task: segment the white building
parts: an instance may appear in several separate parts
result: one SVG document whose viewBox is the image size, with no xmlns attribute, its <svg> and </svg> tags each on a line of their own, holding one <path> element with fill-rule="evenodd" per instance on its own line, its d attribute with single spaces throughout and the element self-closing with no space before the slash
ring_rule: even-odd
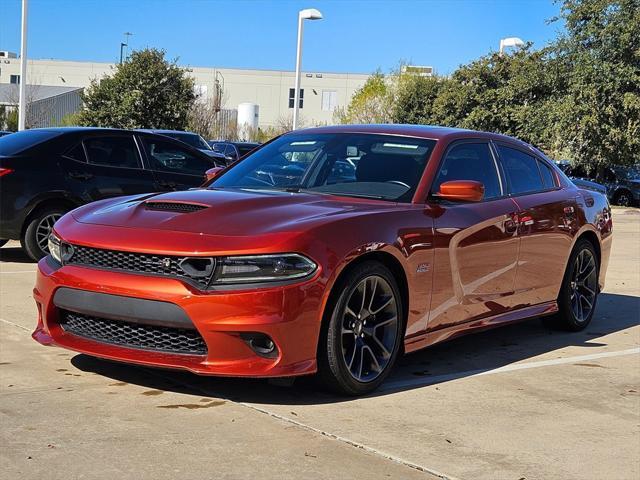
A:
<svg viewBox="0 0 640 480">
<path fill-rule="evenodd" d="M 222 88 L 223 92 L 221 109 L 237 109 L 239 104 L 248 102 L 259 105 L 259 127 L 272 126 L 291 117 L 294 101 L 294 72 L 289 71 L 196 67 L 189 67 L 194 78 L 197 92 L 204 98 L 213 100 L 217 88 Z M 301 87 L 302 91 L 301 114 L 304 125 L 318 125 L 332 122 L 334 109 L 348 104 L 354 92 L 363 85 L 369 75 L 362 74 L 316 72 L 304 71 L 302 75 Z M 87 87 L 92 79 L 98 79 L 106 74 L 110 74 L 115 65 L 107 63 L 80 62 L 57 60 L 29 60 L 27 66 L 28 84 L 67 87 Z M 20 60 L 9 51 L 0 56 L 0 84 L 17 84 L 20 80 Z"/>
</svg>

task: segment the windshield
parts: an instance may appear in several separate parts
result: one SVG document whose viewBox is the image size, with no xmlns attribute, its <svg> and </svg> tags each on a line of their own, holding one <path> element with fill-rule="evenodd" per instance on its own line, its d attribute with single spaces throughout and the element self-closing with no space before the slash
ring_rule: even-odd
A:
<svg viewBox="0 0 640 480">
<path fill-rule="evenodd" d="M 331 133 L 323 134 L 300 134 L 285 135 L 265 146 L 231 168 L 209 186 L 215 188 L 233 188 L 271 190 L 302 191 L 370 198 L 402 202 L 410 202 L 435 144 L 434 140 L 374 134 Z"/>
<path fill-rule="evenodd" d="M 54 130 L 26 130 L 22 131 L 0 137 L 0 155 L 6 155 L 6 156 L 19 154 L 36 145 L 61 135 L 62 132 Z"/>
<path fill-rule="evenodd" d="M 194 133 L 167 133 L 163 135 L 165 135 L 181 141 L 195 148 L 203 150 L 211 150 L 211 148 L 207 142 L 203 138 L 198 135 Z"/>
<path fill-rule="evenodd" d="M 623 175 L 626 179 L 634 181 L 636 181 L 640 180 L 640 166 L 632 166 L 634 167 L 629 167 L 623 170 Z"/>
</svg>

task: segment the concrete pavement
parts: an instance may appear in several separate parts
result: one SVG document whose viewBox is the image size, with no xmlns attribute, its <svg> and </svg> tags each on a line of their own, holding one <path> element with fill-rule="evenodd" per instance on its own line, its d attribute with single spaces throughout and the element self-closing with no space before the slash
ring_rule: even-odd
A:
<svg viewBox="0 0 640 480">
<path fill-rule="evenodd" d="M 337 478 L 591 479 L 638 479 L 640 470 L 640 210 L 615 209 L 615 237 L 605 292 L 601 295 L 595 319 L 586 331 L 572 334 L 547 330 L 536 320 L 463 338 L 404 357 L 400 365 L 381 390 L 366 398 L 343 399 L 322 392 L 308 379 L 299 380 L 291 387 L 279 387 L 262 380 L 221 379 L 122 365 L 39 345 L 30 339 L 36 315 L 31 293 L 35 268 L 12 243 L 0 250 L 0 469 L 3 478 L 73 478 L 240 479 L 258 476 L 264 479 Z"/>
</svg>

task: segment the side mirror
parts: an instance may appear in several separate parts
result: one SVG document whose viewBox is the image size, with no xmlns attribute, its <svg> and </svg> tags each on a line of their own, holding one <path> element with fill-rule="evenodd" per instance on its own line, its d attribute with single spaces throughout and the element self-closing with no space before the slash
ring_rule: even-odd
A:
<svg viewBox="0 0 640 480">
<path fill-rule="evenodd" d="M 457 180 L 444 182 L 440 186 L 440 188 L 437 197 L 457 201 L 478 202 L 483 199 L 485 190 L 484 185 L 480 182 L 469 180 Z"/>
<path fill-rule="evenodd" d="M 224 168 L 225 167 L 214 167 L 210 169 L 208 169 L 205 173 L 205 181 L 210 181 L 218 177 Z"/>
</svg>

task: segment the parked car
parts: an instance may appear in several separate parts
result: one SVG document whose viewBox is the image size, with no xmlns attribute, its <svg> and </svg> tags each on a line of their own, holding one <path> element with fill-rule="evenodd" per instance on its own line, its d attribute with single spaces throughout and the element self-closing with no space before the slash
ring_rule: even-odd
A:
<svg viewBox="0 0 640 480">
<path fill-rule="evenodd" d="M 0 130 L 0 137 L 2 137 L 10 134 L 14 132 L 8 131 L 4 131 Z"/>
<path fill-rule="evenodd" d="M 206 140 L 196 133 L 183 131 L 173 130 L 151 129 L 140 129 L 137 131 L 152 133 L 167 136 L 185 143 L 216 159 L 220 163 L 226 163 L 224 155 L 214 151 Z"/>
<path fill-rule="evenodd" d="M 228 163 L 233 163 L 259 147 L 262 144 L 251 142 L 232 142 L 208 141 L 214 151 L 224 155 Z"/>
<path fill-rule="evenodd" d="M 153 195 L 137 195 L 100 201 L 75 210 L 58 221 L 50 238 L 50 256 L 39 262 L 34 296 L 40 312 L 33 338 L 38 342 L 128 363 L 180 369 L 207 375 L 275 377 L 318 373 L 327 386 L 343 394 L 356 395 L 373 391 L 389 374 L 398 356 L 464 334 L 544 315 L 550 324 L 572 331 L 583 330 L 591 321 L 607 268 L 612 238 L 612 221 L 606 196 L 578 188 L 549 160 L 535 148 L 507 136 L 464 130 L 407 125 L 340 126 L 298 130 L 280 137 L 215 175 L 203 188 Z M 335 165 L 357 157 L 354 178 L 340 180 L 332 171 Z"/>
<path fill-rule="evenodd" d="M 607 187 L 612 204 L 623 206 L 636 206 L 640 205 L 640 165 L 636 165 L 631 167 L 615 166 L 605 169 L 595 178 Z"/>
<path fill-rule="evenodd" d="M 556 165 L 567 175 L 574 184 L 580 188 L 591 190 L 598 192 L 602 194 L 607 195 L 607 188 L 606 186 L 583 177 L 577 177 L 572 175 L 572 172 L 576 171 L 577 174 L 576 168 L 572 168 L 570 162 L 566 160 L 556 161 Z"/>
<path fill-rule="evenodd" d="M 46 255 L 48 238 L 54 222 L 68 211 L 85 203 L 115 196 L 184 189 L 200 185 L 205 171 L 220 163 L 188 145 L 170 138 L 150 133 L 111 129 L 85 128 L 49 128 L 28 130 L 0 138 L 0 244 L 10 239 L 20 240 L 25 251 L 34 260 Z"/>
<path fill-rule="evenodd" d="M 580 166 L 572 166 L 569 161 L 564 160 L 559 162 L 559 167 L 577 184 L 581 182 L 583 186 L 594 183 L 606 189 L 608 197 L 612 204 L 624 206 L 634 206 L 640 204 L 640 165 L 637 164 L 629 167 L 619 166 L 608 167 L 601 170 L 592 175 L 588 175 L 586 171 Z"/>
</svg>

